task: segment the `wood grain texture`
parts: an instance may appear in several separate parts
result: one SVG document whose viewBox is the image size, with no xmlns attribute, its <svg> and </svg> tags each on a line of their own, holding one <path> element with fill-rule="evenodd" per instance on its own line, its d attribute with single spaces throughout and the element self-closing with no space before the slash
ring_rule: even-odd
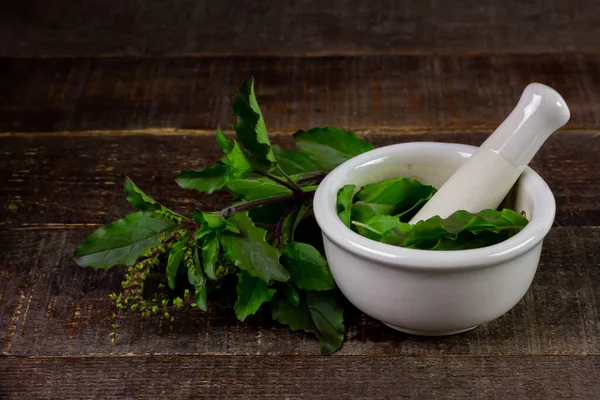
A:
<svg viewBox="0 0 600 400">
<path fill-rule="evenodd" d="M 0 59 L 0 131 L 24 132 L 164 128 L 214 130 L 218 125 L 229 126 L 232 122 L 231 99 L 245 77 L 255 75 L 258 97 L 270 129 L 289 131 L 317 126 L 332 125 L 356 129 L 387 128 L 390 132 L 492 130 L 511 112 L 527 83 L 538 81 L 556 88 L 565 98 L 573 114 L 566 129 L 587 129 L 600 127 L 600 55 L 561 54 L 557 55 L 447 55 L 310 58 L 163 58 Z"/>
<path fill-rule="evenodd" d="M 18 358 L 0 359 L 0 390 L 6 393 L 6 400 L 27 398 L 32 400 L 51 398 L 58 392 L 64 399 L 124 399 L 174 398 L 239 399 L 257 398 L 268 399 L 326 399 L 339 398 L 342 393 L 350 393 L 355 400 L 414 398 L 419 399 L 471 399 L 494 398 L 527 399 L 594 399 L 600 389 L 600 356 L 496 357 L 469 358 L 457 357 L 435 357 L 431 358 L 411 357 L 230 357 L 208 356 L 196 357 L 156 356 L 119 358 L 114 357 Z"/>
<path fill-rule="evenodd" d="M 0 354 L 16 356 L 40 356 L 129 354 L 232 355 L 318 355 L 318 342 L 308 334 L 294 333 L 287 328 L 271 321 L 268 310 L 248 319 L 243 323 L 236 320 L 233 310 L 235 299 L 235 281 L 226 284 L 223 290 L 209 296 L 209 312 L 181 311 L 173 321 L 159 317 L 142 322 L 132 315 L 124 323 L 117 346 L 111 346 L 109 335 L 113 306 L 108 294 L 119 289 L 124 269 L 115 267 L 108 272 L 77 267 L 72 257 L 73 248 L 91 232 L 86 229 L 49 229 L 44 231 L 0 232 Z M 600 271 L 597 260 L 600 256 L 600 227 L 554 227 L 546 238 L 539 268 L 532 286 L 520 303 L 501 318 L 465 334 L 439 338 L 416 337 L 396 332 L 347 305 L 345 317 L 347 329 L 346 344 L 334 357 L 349 355 L 556 355 L 600 354 Z"/>
<path fill-rule="evenodd" d="M 132 0 L 111 1 L 107 0 L 50 2 L 38 0 L 25 3 L 3 2 L 0 10 L 3 20 L 0 26 L 0 56 L 21 57 L 124 55 L 131 56 L 156 55 L 284 55 L 288 56 L 389 54 L 478 52 L 483 53 L 521 52 L 538 53 L 571 51 L 596 52 L 600 49 L 600 32 L 597 28 L 597 16 L 600 12 L 600 4 L 593 0 L 578 1 L 576 5 L 560 0 L 535 1 L 497 0 L 483 2 L 475 0 L 414 2 L 410 0 L 394 1 L 343 0 L 330 2 L 316 0 L 224 1 L 192 0 L 139 2 Z"/>
<path fill-rule="evenodd" d="M 226 196 L 210 197 L 179 188 L 171 178 L 181 170 L 209 167 L 221 157 L 221 153 L 212 134 L 166 135 L 143 135 L 119 132 L 114 135 L 89 136 L 43 136 L 17 135 L 1 137 L 0 179 L 4 182 L 0 193 L 5 200 L 0 209 L 0 227 L 9 228 L 35 229 L 88 224 L 104 224 L 131 211 L 131 207 L 126 203 L 122 188 L 124 176 L 129 176 L 145 191 L 170 207 L 192 214 L 194 207 L 206 209 L 223 208 L 228 205 Z M 600 226 L 600 169 L 593 166 L 600 151 L 600 136 L 597 131 L 574 131 L 555 134 L 542 148 L 531 165 L 547 182 L 553 191 L 557 202 L 556 224 L 562 226 Z M 365 138 L 378 146 L 413 141 L 457 142 L 478 145 L 485 139 L 487 132 L 455 133 L 436 133 L 405 135 L 375 134 L 371 131 Z M 274 137 L 274 142 L 289 147 L 293 145 L 293 140 L 286 135 Z"/>
</svg>

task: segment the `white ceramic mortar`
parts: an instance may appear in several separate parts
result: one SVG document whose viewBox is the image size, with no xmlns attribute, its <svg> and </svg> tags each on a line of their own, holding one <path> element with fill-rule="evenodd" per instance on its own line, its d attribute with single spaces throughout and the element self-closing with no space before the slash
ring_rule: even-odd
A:
<svg viewBox="0 0 600 400">
<path fill-rule="evenodd" d="M 520 233 L 501 243 L 480 249 L 452 251 L 433 251 L 408 249 L 381 243 L 363 237 L 347 228 L 338 217 L 336 210 L 337 191 L 346 184 L 363 185 L 394 177 L 417 177 L 422 183 L 439 187 L 464 163 L 477 148 L 472 146 L 442 143 L 417 142 L 389 146 L 373 150 L 353 158 L 339 166 L 327 176 L 319 186 L 314 199 L 315 216 L 323 234 L 326 256 L 335 281 L 342 292 L 358 309 L 398 330 L 413 334 L 433 336 L 459 333 L 498 318 L 515 306 L 528 290 L 538 266 L 544 237 L 549 231 L 555 217 L 555 201 L 551 191 L 541 177 L 530 168 L 525 168 L 512 193 L 513 202 L 509 208 L 525 212 L 530 222 Z"/>
</svg>

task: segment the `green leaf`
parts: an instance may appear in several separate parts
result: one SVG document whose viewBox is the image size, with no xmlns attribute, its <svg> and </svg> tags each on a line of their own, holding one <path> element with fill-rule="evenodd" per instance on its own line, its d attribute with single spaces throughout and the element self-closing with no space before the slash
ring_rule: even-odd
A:
<svg viewBox="0 0 600 400">
<path fill-rule="evenodd" d="M 227 155 L 227 159 L 231 168 L 230 172 L 231 176 L 238 178 L 245 174 L 247 172 L 253 170 L 253 167 L 243 151 L 237 141 L 233 141 L 233 145 L 228 154 Z"/>
<path fill-rule="evenodd" d="M 129 214 L 129 215 L 122 219 L 117 220 L 99 229 L 92 234 L 83 242 L 79 244 L 75 251 L 76 262 L 81 266 L 89 266 L 101 269 L 107 269 L 114 265 L 132 266 L 138 258 L 150 249 L 159 245 L 161 236 L 176 227 L 176 224 L 169 219 L 155 213 L 140 212 Z"/>
<path fill-rule="evenodd" d="M 343 309 L 336 300 L 336 291 L 322 292 L 311 292 L 306 293 L 306 301 L 312 318 L 319 333 L 317 335 L 320 340 L 321 352 L 324 354 L 330 354 L 338 350 L 341 346 L 343 342 L 345 330 L 343 319 Z"/>
<path fill-rule="evenodd" d="M 377 215 L 370 218 L 365 222 L 352 221 L 352 226 L 356 229 L 358 233 L 373 240 L 379 241 L 385 232 L 389 231 L 395 228 L 402 232 L 410 232 L 412 228 L 408 223 L 401 222 L 398 217 L 387 215 Z"/>
<path fill-rule="evenodd" d="M 268 283 L 272 280 L 281 281 L 287 281 L 289 278 L 289 274 L 279 262 L 280 254 L 279 250 L 266 242 L 265 238 L 266 230 L 256 227 L 249 217 L 247 212 L 238 212 L 233 215 L 232 219 L 240 231 L 239 235 L 226 232 L 222 235 L 220 240 L 226 255 L 233 264 L 246 271 L 252 276 L 261 278 Z"/>
<path fill-rule="evenodd" d="M 278 146 L 273 146 L 273 150 L 279 166 L 289 175 L 296 174 L 324 169 L 317 161 L 313 160 L 307 152 L 284 149 Z"/>
<path fill-rule="evenodd" d="M 126 198 L 129 203 L 137 209 L 141 211 L 153 212 L 154 211 L 160 211 L 177 217 L 181 217 L 180 215 L 165 207 L 160 204 L 153 199 L 148 196 L 128 177 L 125 178 L 124 189 L 126 194 Z"/>
<path fill-rule="evenodd" d="M 239 229 L 231 222 L 226 218 L 225 218 L 217 212 L 204 212 L 199 209 L 194 210 L 193 220 L 198 223 L 202 225 L 202 228 L 197 236 L 197 240 L 210 233 L 225 230 L 235 233 L 239 233 Z"/>
<path fill-rule="evenodd" d="M 209 278 L 215 280 L 216 278 L 216 265 L 220 249 L 221 248 L 219 238 L 220 236 L 218 232 L 216 232 L 207 236 L 202 248 L 203 254 L 203 263 L 204 271 Z"/>
<path fill-rule="evenodd" d="M 276 291 L 277 290 L 269 288 L 265 282 L 261 279 L 250 276 L 246 271 L 239 274 L 239 279 L 237 287 L 238 298 L 235 304 L 234 308 L 236 316 L 240 321 L 244 321 L 247 316 L 255 314 L 263 303 L 271 300 Z"/>
<path fill-rule="evenodd" d="M 194 210 L 193 219 L 194 221 L 202 225 L 205 225 L 213 229 L 219 228 L 225 223 L 224 218 L 215 212 L 204 212 L 200 210 L 196 209 Z"/>
<path fill-rule="evenodd" d="M 375 211 L 374 205 L 393 205 L 394 207 L 391 214 L 399 214 L 403 215 L 410 211 L 417 211 L 415 207 L 424 204 L 423 200 L 428 200 L 436 191 L 434 187 L 424 185 L 415 179 L 401 178 L 391 178 L 383 181 L 363 186 L 355 195 L 354 200 L 357 205 L 372 205 L 371 209 Z"/>
<path fill-rule="evenodd" d="M 343 340 L 345 330 L 343 322 L 343 308 L 338 304 L 335 291 L 329 291 L 327 292 L 308 292 L 300 298 L 300 302 L 297 307 L 286 299 L 280 298 L 273 301 L 271 305 L 272 318 L 289 327 L 294 331 L 302 330 L 313 333 L 320 339 L 321 353 L 328 354 L 335 352 L 341 347 Z"/>
<path fill-rule="evenodd" d="M 292 242 L 285 247 L 282 253 L 282 264 L 290 273 L 291 280 L 299 289 L 321 291 L 335 289 L 335 284 L 333 278 L 328 268 L 326 259 L 321 255 L 319 251 L 309 244 L 296 242 Z"/>
<path fill-rule="evenodd" d="M 344 224 L 348 227 L 350 227 L 352 207 L 351 207 L 354 194 L 356 187 L 355 185 L 345 185 L 338 191 L 337 198 L 337 212 L 340 218 Z"/>
<path fill-rule="evenodd" d="M 285 297 L 291 304 L 295 306 L 299 306 L 299 301 L 300 299 L 299 294 L 296 290 L 292 285 L 288 283 L 284 283 L 281 287 L 281 291 Z"/>
<path fill-rule="evenodd" d="M 233 104 L 233 112 L 237 116 L 237 120 L 234 125 L 238 139 L 250 153 L 253 160 L 259 164 L 269 168 L 277 162 L 276 158 L 272 150 L 268 136 L 265 123 L 254 92 L 254 79 L 250 76 L 244 82 L 234 97 Z"/>
<path fill-rule="evenodd" d="M 306 131 L 301 130 L 294 134 L 294 138 L 298 141 L 298 146 L 303 152 L 308 153 L 313 160 L 317 160 L 321 167 L 327 169 L 336 167 L 342 163 L 355 156 L 370 150 L 374 149 L 373 145 L 356 137 L 354 133 L 349 131 L 345 131 L 338 128 L 328 126 L 324 128 L 316 128 Z"/>
<path fill-rule="evenodd" d="M 410 232 L 399 232 L 395 229 L 385 232 L 382 238 L 383 242 L 404 247 L 419 249 L 444 250 L 463 249 L 488 246 L 505 240 L 520 231 L 527 223 L 527 219 L 512 210 L 505 209 L 501 211 L 493 210 L 484 210 L 478 213 L 472 213 L 462 210 L 454 213 L 446 219 L 436 216 L 424 221 L 420 221 L 411 228 Z"/>
<path fill-rule="evenodd" d="M 216 131 L 216 139 L 222 151 L 226 154 L 230 152 L 233 147 L 233 141 L 225 136 L 225 135 L 220 127 L 218 127 Z"/>
<path fill-rule="evenodd" d="M 263 176 L 250 176 L 242 179 L 232 179 L 227 183 L 227 187 L 236 197 L 247 201 L 251 201 L 264 198 L 292 194 L 291 190 Z"/>
<path fill-rule="evenodd" d="M 199 258 L 197 246 L 194 246 L 192 251 L 193 253 L 191 265 L 188 265 L 188 280 L 191 285 L 194 286 L 195 292 L 195 297 L 196 303 L 199 309 L 203 311 L 207 311 L 207 301 L 206 280 L 203 274 Z"/>
<path fill-rule="evenodd" d="M 175 177 L 176 184 L 185 189 L 193 189 L 205 193 L 210 194 L 217 190 L 221 190 L 227 181 L 227 173 L 230 167 L 220 162 L 211 167 L 201 170 L 185 170 Z"/>
<path fill-rule="evenodd" d="M 365 222 L 371 218 L 375 216 L 390 215 L 394 214 L 395 205 L 382 204 L 366 203 L 353 203 L 351 209 L 352 221 Z"/>
<path fill-rule="evenodd" d="M 169 287 L 173 290 L 175 286 L 175 279 L 184 254 L 189 237 L 186 235 L 181 239 L 174 243 L 169 254 L 167 263 L 166 272 Z"/>
</svg>

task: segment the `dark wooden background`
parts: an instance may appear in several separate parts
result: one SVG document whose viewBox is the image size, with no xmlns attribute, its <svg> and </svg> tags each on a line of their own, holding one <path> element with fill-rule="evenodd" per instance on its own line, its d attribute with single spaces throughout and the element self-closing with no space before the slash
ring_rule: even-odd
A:
<svg viewBox="0 0 600 400">
<path fill-rule="evenodd" d="M 0 3 L 0 167 L 2 207 L 0 211 L 0 399 L 75 398 L 226 398 L 458 398 L 598 398 L 600 389 L 600 154 L 600 1 L 465 1 L 233 1 L 40 0 Z M 243 78 L 255 75 L 259 99 L 275 143 L 291 145 L 290 133 L 298 129 L 330 124 L 352 129 L 378 146 L 406 141 L 429 140 L 479 144 L 512 109 L 525 85 L 535 80 L 560 90 L 572 110 L 571 122 L 548 141 L 532 163 L 555 193 L 558 207 L 555 225 L 547 237 L 535 282 L 522 301 L 504 317 L 464 334 L 442 338 L 421 338 L 395 332 L 352 308 L 346 312 L 347 339 L 341 351 L 330 357 L 320 357 L 315 339 L 272 323 L 265 313 L 238 323 L 231 309 L 234 299 L 227 291 L 211 299 L 208 313 L 182 312 L 173 319 L 127 320 L 118 344 L 112 348 L 108 335 L 112 308 L 107 294 L 118 289 L 123 270 L 104 272 L 78 268 L 72 260 L 73 247 L 94 229 L 130 211 L 120 189 L 126 174 L 150 194 L 181 211 L 222 206 L 223 198 L 212 199 L 178 189 L 171 178 L 179 169 L 205 167 L 220 158 L 211 133 L 219 124 L 231 131 L 231 98 Z"/>
</svg>

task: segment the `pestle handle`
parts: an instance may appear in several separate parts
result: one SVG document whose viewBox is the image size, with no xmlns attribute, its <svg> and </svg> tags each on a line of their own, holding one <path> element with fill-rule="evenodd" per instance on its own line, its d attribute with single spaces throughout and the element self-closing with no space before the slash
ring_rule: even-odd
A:
<svg viewBox="0 0 600 400">
<path fill-rule="evenodd" d="M 566 103 L 560 94 L 548 86 L 538 83 L 531 83 L 524 90 L 518 103 L 511 113 L 480 147 L 492 150 L 516 167 L 522 170 L 526 167 L 540 148 L 550 135 L 565 124 L 570 119 L 570 112 Z"/>
<path fill-rule="evenodd" d="M 444 219 L 457 210 L 466 210 L 474 213 L 486 209 L 496 209 L 515 183 L 524 169 L 550 135 L 565 124 L 571 115 L 564 99 L 553 89 L 540 83 L 532 83 L 526 87 L 518 103 L 511 113 L 470 158 L 467 162 L 460 167 L 414 217 L 410 220 L 411 224 L 439 215 Z"/>
</svg>

